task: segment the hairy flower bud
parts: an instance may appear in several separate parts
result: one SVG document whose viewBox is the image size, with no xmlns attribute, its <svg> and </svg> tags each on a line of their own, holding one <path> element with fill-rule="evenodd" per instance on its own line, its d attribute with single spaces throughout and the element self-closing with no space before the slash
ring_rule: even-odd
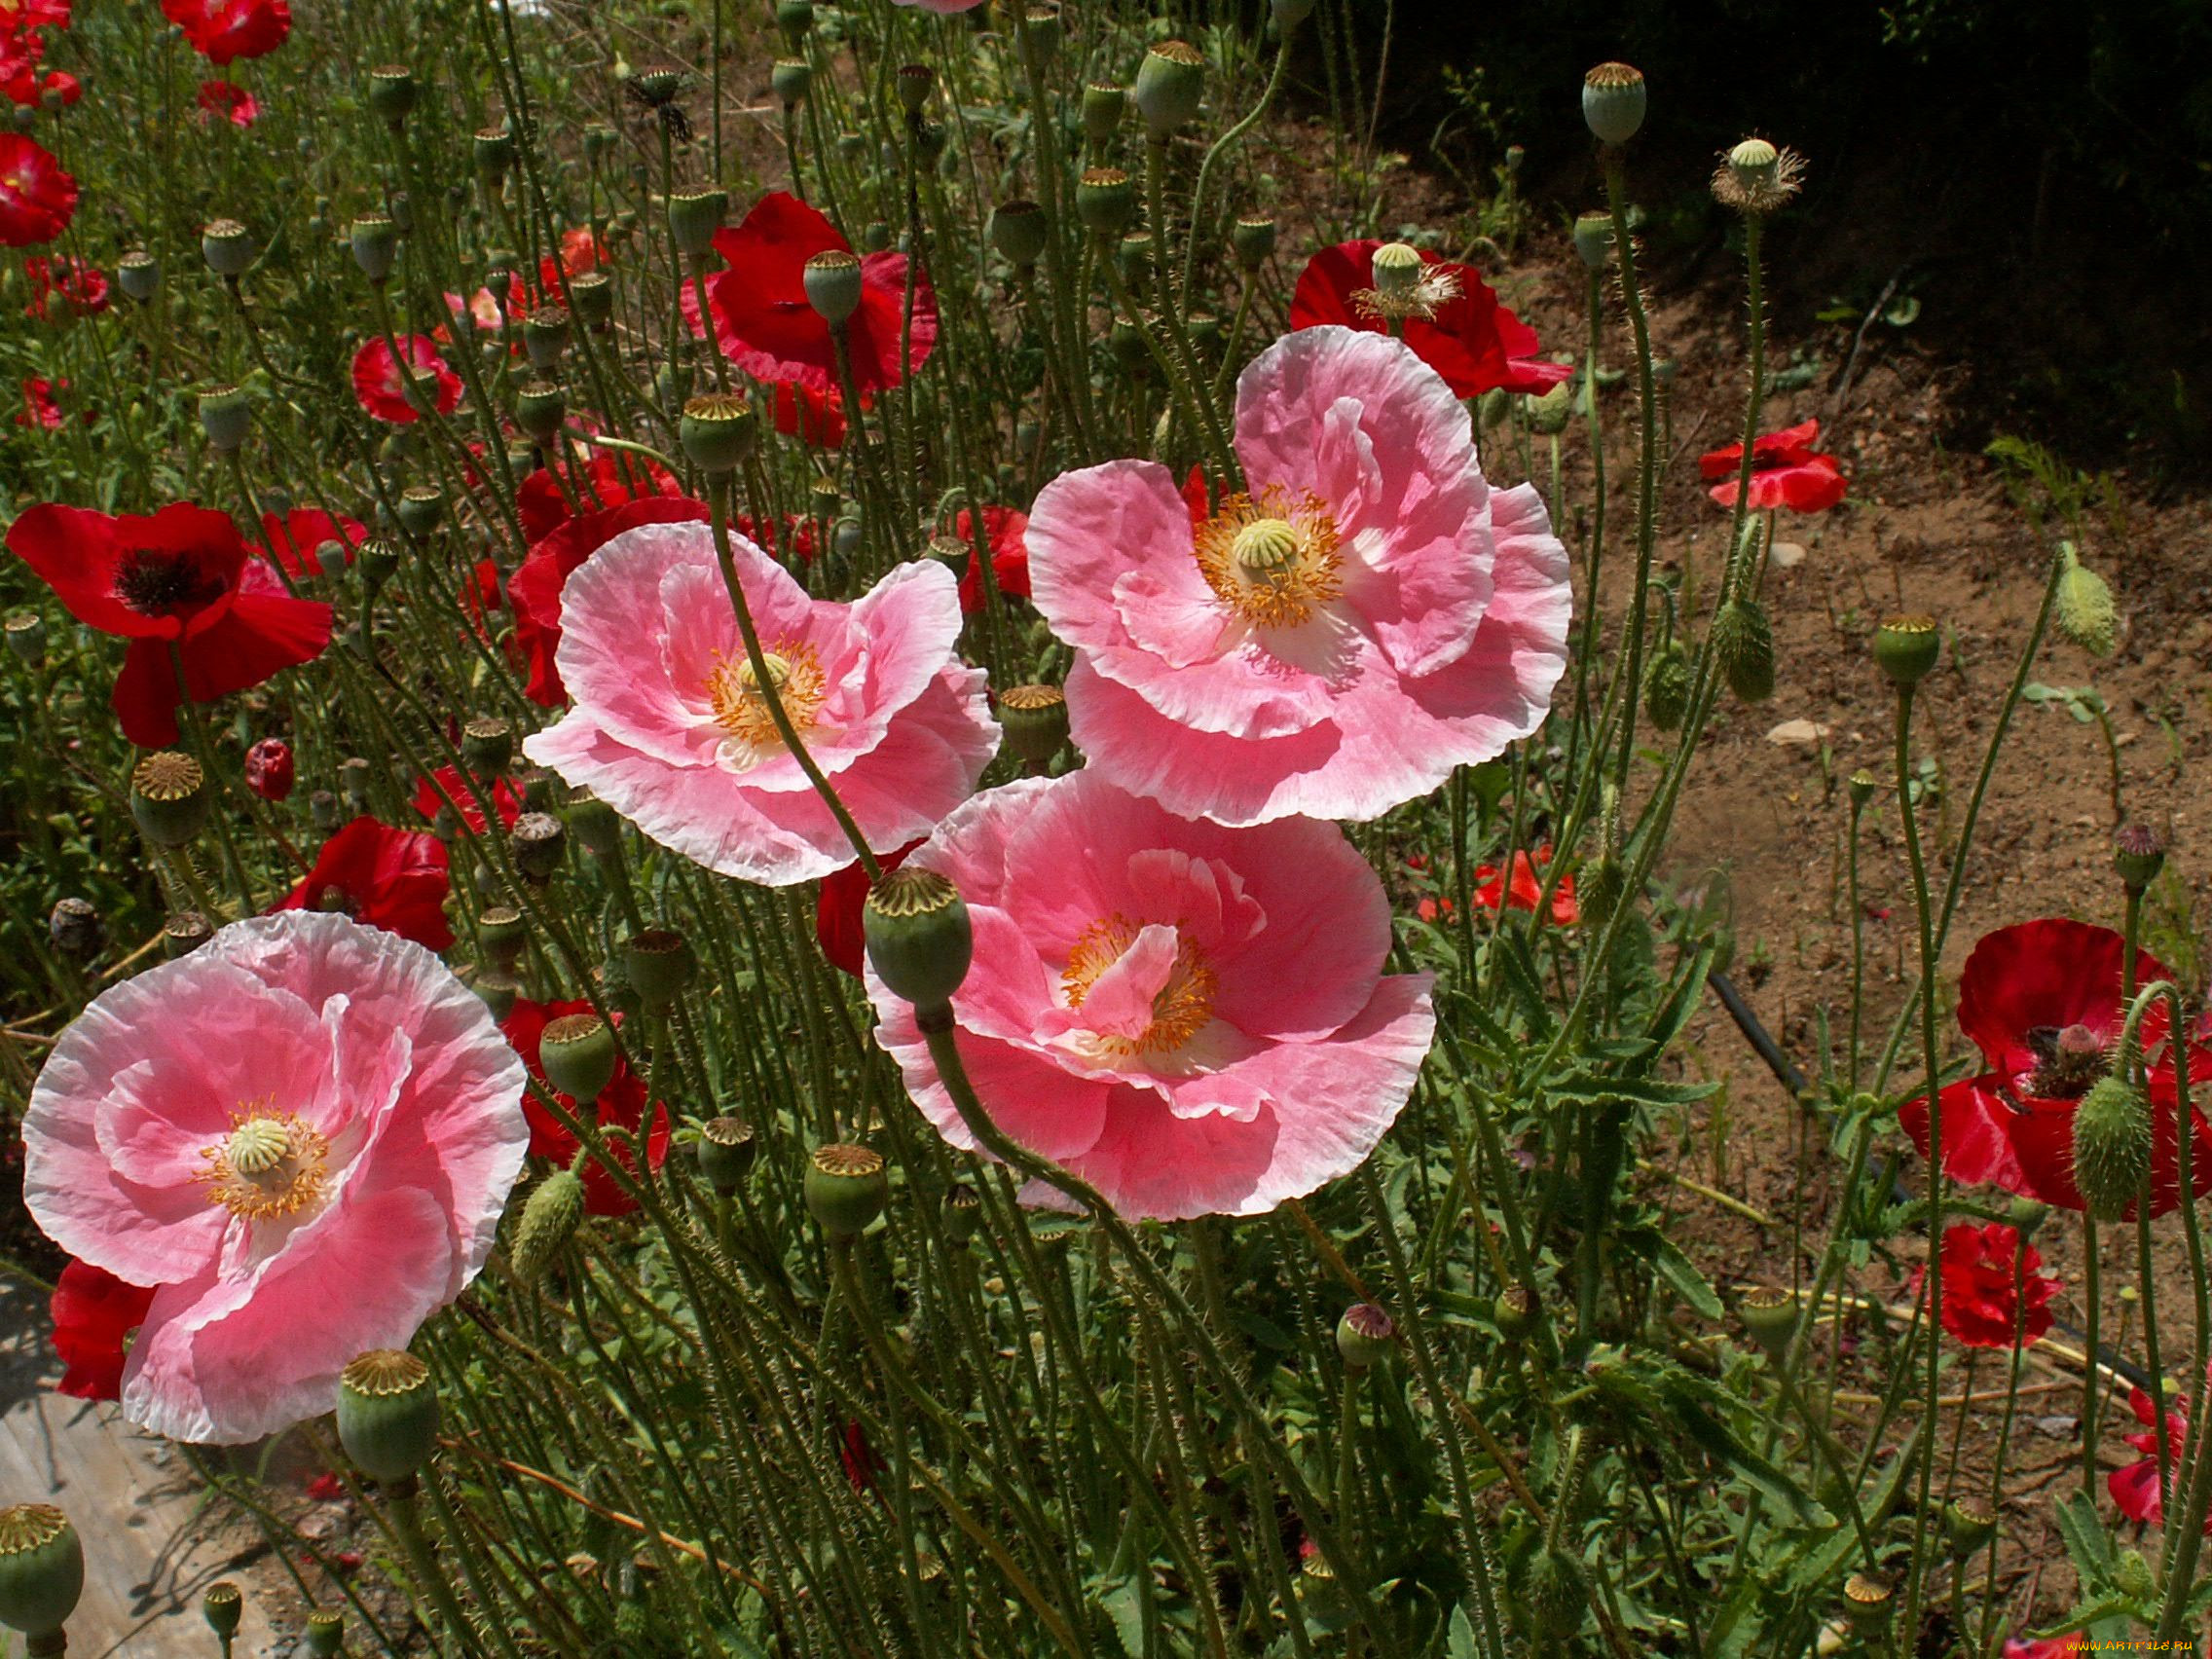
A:
<svg viewBox="0 0 2212 1659">
<path fill-rule="evenodd" d="M 510 1263 L 516 1277 L 526 1284 L 535 1282 L 568 1245 L 585 1217 L 587 1198 L 582 1179 L 571 1170 L 561 1168 L 538 1183 L 526 1201 L 510 1252 Z"/>
<path fill-rule="evenodd" d="M 1646 675 L 1645 693 L 1645 712 L 1652 725 L 1661 732 L 1672 732 L 1678 729 L 1686 713 L 1691 685 L 1690 665 L 1686 651 L 1679 641 L 1671 641 L 1654 655 Z"/>
<path fill-rule="evenodd" d="M 1556 1643 L 1574 1635 L 1582 1626 L 1589 1604 L 1589 1590 L 1586 1572 L 1580 1561 L 1563 1549 L 1546 1546 L 1530 1561 L 1522 1595 L 1539 1634 Z"/>
<path fill-rule="evenodd" d="M 1731 692 L 1747 703 L 1760 703 L 1772 696 L 1775 683 L 1775 664 L 1771 628 L 1762 607 L 1751 599 L 1731 599 L 1720 608 L 1712 624 L 1712 646 Z"/>
<path fill-rule="evenodd" d="M 2089 1215 L 2105 1221 L 2120 1220 L 2150 1180 L 2153 1161 L 2153 1138 L 2149 1103 L 2137 1086 L 2119 1075 L 2108 1075 L 2095 1082 L 2082 1098 L 2072 1119 L 2074 1177 Z"/>
<path fill-rule="evenodd" d="M 2083 565 L 2070 542 L 2062 549 L 2063 568 L 2056 592 L 2054 609 L 2060 630 L 2068 639 L 2095 657 L 2111 656 L 2118 644 L 2119 615 L 2110 587 L 2099 574 Z"/>
</svg>

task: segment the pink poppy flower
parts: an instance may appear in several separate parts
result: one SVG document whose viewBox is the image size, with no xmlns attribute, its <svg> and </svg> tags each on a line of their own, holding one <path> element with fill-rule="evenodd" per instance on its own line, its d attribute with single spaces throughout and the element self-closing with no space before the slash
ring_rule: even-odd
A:
<svg viewBox="0 0 2212 1659">
<path fill-rule="evenodd" d="M 693 523 L 639 526 L 610 539 L 571 575 L 563 591 L 557 668 L 575 708 L 523 745 L 529 758 L 594 792 L 649 837 L 720 873 L 776 887 L 815 879 L 854 862 L 849 843 L 777 733 L 752 673 L 707 527 Z M 735 568 L 793 724 L 871 845 L 887 847 L 925 833 L 973 791 L 1000 737 L 986 705 L 983 672 L 964 667 L 953 654 L 961 624 L 955 578 L 943 566 L 926 560 L 898 567 L 855 603 L 817 601 L 753 541 L 732 535 Z"/>
<path fill-rule="evenodd" d="M 352 358 L 351 377 L 356 398 L 363 410 L 374 418 L 393 424 L 407 424 L 420 421 L 422 413 L 410 397 L 409 388 L 389 342 L 381 336 L 365 341 Z M 428 336 L 414 335 L 401 338 L 400 349 L 414 368 L 435 387 L 435 406 L 441 415 L 453 413 L 461 399 L 462 382 L 446 364 Z"/>
<path fill-rule="evenodd" d="M 424 947 L 336 914 L 295 911 L 236 922 L 199 949 L 111 987 L 65 1031 L 46 1064 L 24 1114 L 25 1205 L 49 1235 L 82 1260 L 156 1291 L 120 1380 L 125 1415 L 154 1432 L 189 1442 L 246 1442 L 335 1407 L 339 1370 L 363 1349 L 405 1346 L 425 1317 L 454 1299 L 483 1266 L 528 1144 L 523 1067 L 478 998 Z"/>
<path fill-rule="evenodd" d="M 220 115 L 240 129 L 250 128 L 258 118 L 258 103 L 244 88 L 224 80 L 208 80 L 201 84 L 196 100 L 199 110 L 209 116 Z"/>
<path fill-rule="evenodd" d="M 24 408 L 13 418 L 18 426 L 35 426 L 47 430 L 59 429 L 64 424 L 64 418 L 55 395 L 56 389 L 66 389 L 70 384 L 65 380 L 55 382 L 40 377 L 27 377 L 21 383 Z"/>
<path fill-rule="evenodd" d="M 707 508 L 687 498 L 648 496 L 563 519 L 552 532 L 536 542 L 506 584 L 507 598 L 515 615 L 514 644 L 528 670 L 526 696 L 545 707 L 559 707 L 568 699 L 555 659 L 561 636 L 561 594 L 569 576 L 610 537 L 644 523 L 704 522 Z"/>
<path fill-rule="evenodd" d="M 1302 818 L 1238 830 L 1182 818 L 1123 791 L 1089 768 L 1056 780 L 1025 780 L 987 793 L 955 811 L 906 863 L 952 877 L 964 895 L 975 934 L 974 965 L 953 1002 L 957 1044 L 982 1103 L 1009 1136 L 1093 1183 L 1121 1214 L 1132 1219 L 1261 1214 L 1353 1169 L 1367 1157 L 1407 1101 L 1434 1031 L 1430 975 L 1384 976 L 1391 935 L 1390 909 L 1379 878 L 1338 827 Z M 868 973 L 880 1045 L 900 1063 L 909 1094 L 948 1142 L 967 1151 L 977 1145 L 940 1080 L 910 1008 Z M 1032 1185 L 1025 1201 L 1063 1205 L 1057 1191 Z"/>
<path fill-rule="evenodd" d="M 1026 535 L 1034 605 L 1079 654 L 1065 685 L 1075 741 L 1096 770 L 1177 812 L 1243 826 L 1294 815 L 1366 821 L 1432 791 L 1458 766 L 1488 759 L 1539 727 L 1563 668 L 1571 600 L 1567 558 L 1532 485 L 1493 492 L 1477 466 L 1468 415 L 1443 380 L 1398 340 L 1322 325 L 1286 336 L 1253 361 L 1239 381 L 1235 441 L 1251 492 L 1228 496 L 1200 526 L 1168 470 L 1151 461 L 1118 461 L 1061 475 L 1036 498 Z"/>
</svg>

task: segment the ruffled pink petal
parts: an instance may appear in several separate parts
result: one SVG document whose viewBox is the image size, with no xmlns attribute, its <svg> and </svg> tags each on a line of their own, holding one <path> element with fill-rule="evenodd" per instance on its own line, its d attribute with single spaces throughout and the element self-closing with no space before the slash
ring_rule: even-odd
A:
<svg viewBox="0 0 2212 1659">
<path fill-rule="evenodd" d="M 1110 1084 L 1072 1076 L 1046 1058 L 1016 1046 L 956 1028 L 955 1041 L 970 1081 L 999 1128 L 1040 1156 L 1061 1163 L 1090 1149 L 1097 1141 L 1106 1119 Z M 920 1110 L 949 1144 L 967 1152 L 981 1150 L 940 1080 L 908 1005 L 885 991 L 869 972 L 870 992 L 879 1014 L 876 1040 L 900 1066 L 904 1084 Z"/>
</svg>

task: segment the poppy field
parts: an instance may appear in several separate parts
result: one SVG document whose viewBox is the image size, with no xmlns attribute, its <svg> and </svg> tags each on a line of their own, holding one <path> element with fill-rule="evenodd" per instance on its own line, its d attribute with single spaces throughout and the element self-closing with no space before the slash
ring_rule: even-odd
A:
<svg viewBox="0 0 2212 1659">
<path fill-rule="evenodd" d="M 242 1659 L 247 1603 L 309 1654 L 899 1656 L 2051 1655 L 2205 1636 L 2212 1308 L 2199 1203 L 2212 1189 L 2212 1041 L 2195 948 L 2168 925 L 2167 825 L 2129 816 L 2109 712 L 2038 678 L 2120 646 L 2120 598 L 2079 511 L 2032 519 L 2033 608 L 2002 643 L 2009 678 L 1971 711 L 1952 619 L 1898 602 L 1834 623 L 1883 722 L 1822 796 L 1849 951 L 1786 1054 L 1741 997 L 1736 931 L 1686 816 L 1724 724 L 1776 699 L 1786 573 L 1867 488 L 1772 327 L 1768 240 L 1821 163 L 1755 131 L 1684 177 L 1654 156 L 1669 89 L 1618 60 L 1540 95 L 1579 114 L 1587 195 L 1554 230 L 1524 200 L 1519 145 L 1435 225 L 1400 223 L 1378 151 L 1391 27 L 1349 0 L 1137 7 L 1120 1 L 0 0 L 0 379 L 17 400 L 0 441 L 6 1175 L 21 1196 L 1 1265 L 49 1304 L 54 1388 L 170 1449 L 276 1568 L 205 1590 L 203 1651 Z M 2114 827 L 2093 877 L 1958 926 L 1993 789 L 2029 709 L 2062 697 L 2112 745 Z M 104 1516 L 55 1493 L 0 1493 L 0 1620 L 33 1656 L 65 1653 Z M 1788 1089 L 1794 1178 L 1770 1215 L 1694 1178 L 1684 1124 L 1728 1122 L 1710 1049 L 1720 1009 Z M 1685 190 L 1724 222 L 1729 340 L 1699 365 L 1655 343 L 1649 244 Z M 1538 325 L 1500 295 L 1544 261 L 1577 300 Z M 1723 419 L 1677 422 L 1677 389 L 1725 359 Z M 1701 1201 L 1759 1224 L 1750 1256 L 1684 1219 Z"/>
</svg>

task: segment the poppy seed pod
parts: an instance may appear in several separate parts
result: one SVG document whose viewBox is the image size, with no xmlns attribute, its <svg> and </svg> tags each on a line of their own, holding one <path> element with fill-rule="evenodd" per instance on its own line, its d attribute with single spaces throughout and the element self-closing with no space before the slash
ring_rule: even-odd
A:
<svg viewBox="0 0 2212 1659">
<path fill-rule="evenodd" d="M 1149 231 L 1140 230 L 1124 235 L 1117 250 L 1117 260 L 1124 281 L 1134 286 L 1144 283 L 1155 260 L 1155 240 Z"/>
<path fill-rule="evenodd" d="M 1084 88 L 1081 108 L 1086 140 L 1093 146 L 1105 144 L 1117 133 L 1124 117 L 1127 93 L 1123 87 L 1090 83 Z"/>
<path fill-rule="evenodd" d="M 1890 682 L 1901 690 L 1915 685 L 1936 667 L 1940 652 L 1940 634 L 1935 618 L 1924 615 L 1900 615 L 1883 619 L 1876 632 L 1872 647 L 1876 663 Z"/>
<path fill-rule="evenodd" d="M 1152 141 L 1163 142 L 1198 116 L 1204 92 L 1204 58 L 1193 46 L 1177 39 L 1153 45 L 1142 59 L 1135 79 L 1134 99 Z"/>
<path fill-rule="evenodd" d="M 1335 1342 L 1340 1354 L 1346 1366 L 1356 1370 L 1364 1370 L 1389 1358 L 1395 1349 L 1396 1336 L 1394 1321 L 1384 1309 L 1370 1303 L 1358 1303 L 1347 1308 L 1340 1318 L 1335 1334 Z"/>
<path fill-rule="evenodd" d="M 1961 1559 L 1972 1556 L 1990 1542 L 1997 1530 L 1998 1515 L 1982 1500 L 1975 1497 L 1950 1500 L 1944 1507 L 1943 1518 L 1947 1539 L 1955 1555 Z"/>
<path fill-rule="evenodd" d="M 528 928 L 522 913 L 514 907 L 501 905 L 485 909 L 478 918 L 477 938 L 486 957 L 499 965 L 511 967 L 518 959 L 528 940 Z"/>
<path fill-rule="evenodd" d="M 981 1198 L 975 1187 L 962 1183 L 953 1186 L 946 1194 L 943 1204 L 943 1221 L 947 1235 L 954 1243 L 966 1243 L 973 1237 L 980 1218 Z"/>
<path fill-rule="evenodd" d="M 1613 145 L 1625 144 L 1641 128 L 1646 108 L 1646 86 L 1641 72 L 1625 63 L 1610 61 L 1596 66 L 1586 74 L 1582 94 L 1582 106 L 1586 124 L 1602 144 Z"/>
<path fill-rule="evenodd" d="M 396 260 L 398 233 L 392 219 L 383 215 L 356 217 L 349 229 L 349 244 L 355 264 L 371 282 L 380 284 L 387 279 Z"/>
<path fill-rule="evenodd" d="M 98 955 L 105 942 L 105 928 L 98 911 L 90 902 L 78 897 L 66 897 L 56 903 L 50 913 L 49 936 L 54 947 L 64 956 L 81 962 Z"/>
<path fill-rule="evenodd" d="M 1594 211 L 1578 215 L 1572 229 L 1572 240 L 1577 254 L 1588 271 L 1601 274 L 1611 264 L 1613 256 L 1613 222 L 1610 213 Z"/>
<path fill-rule="evenodd" d="M 1272 0 L 1272 11 L 1279 31 L 1285 36 L 1306 20 L 1314 8 L 1315 0 Z"/>
<path fill-rule="evenodd" d="M 922 1009 L 945 1005 L 966 977 L 973 954 L 973 933 L 967 907 L 952 880 L 938 872 L 908 865 L 884 874 L 862 906 L 866 958 L 886 986 L 895 994 Z"/>
<path fill-rule="evenodd" d="M 696 1149 L 701 1174 L 719 1195 L 736 1192 L 756 1160 L 758 1145 L 751 1125 L 742 1118 L 725 1114 L 702 1124 Z"/>
<path fill-rule="evenodd" d="M 127 296 L 138 304 L 150 301 L 159 287 L 160 266 L 152 255 L 140 250 L 127 253 L 119 263 L 117 270 L 118 282 Z"/>
<path fill-rule="evenodd" d="M 371 110 L 395 128 L 404 122 L 417 104 L 419 90 L 411 70 L 403 65 L 381 65 L 368 72 L 367 102 Z"/>
<path fill-rule="evenodd" d="M 1760 703 L 1772 696 L 1775 684 L 1775 665 L 1771 627 L 1762 607 L 1754 600 L 1734 599 L 1721 606 L 1712 624 L 1712 646 L 1732 692 L 1745 703 Z"/>
<path fill-rule="evenodd" d="M 560 868 L 566 845 L 567 829 L 560 819 L 544 813 L 526 813 L 518 817 L 508 832 L 515 865 L 523 875 L 532 880 L 540 882 L 550 879 Z"/>
<path fill-rule="evenodd" d="M 518 387 L 515 399 L 515 419 L 517 426 L 536 443 L 541 445 L 550 444 L 562 427 L 566 415 L 565 395 L 558 385 L 537 380 Z"/>
<path fill-rule="evenodd" d="M 1846 1615 L 1854 1627 L 1864 1633 L 1872 1633 L 1881 1629 L 1890 1616 L 1895 1593 L 1886 1581 L 1867 1574 L 1854 1572 L 1842 1587 Z"/>
<path fill-rule="evenodd" d="M 619 1057 L 613 1031 L 598 1014 L 586 1012 L 558 1016 L 544 1027 L 540 1044 L 540 1061 L 546 1077 L 555 1088 L 585 1105 L 595 1102 L 614 1077 Z"/>
<path fill-rule="evenodd" d="M 594 271 L 571 277 L 567 285 L 572 313 L 589 328 L 599 330 L 611 319 L 615 296 L 612 281 L 605 272 Z"/>
<path fill-rule="evenodd" d="M 255 248 L 252 237 L 240 222 L 224 218 L 212 221 L 203 227 L 201 245 L 203 259 L 211 273 L 224 277 L 236 277 L 243 275 L 254 263 Z"/>
<path fill-rule="evenodd" d="M 536 369 L 549 370 L 558 366 L 570 344 L 571 325 L 569 312 L 559 305 L 538 306 L 524 322 L 524 342 L 529 362 Z"/>
<path fill-rule="evenodd" d="M 1277 224 L 1271 216 L 1241 216 L 1235 221 L 1231 233 L 1232 247 L 1240 268 L 1248 273 L 1257 269 L 1271 257 L 1276 244 Z"/>
<path fill-rule="evenodd" d="M 688 259 L 700 260 L 712 252 L 714 237 L 723 224 L 728 209 L 728 193 L 717 188 L 693 192 L 674 194 L 667 199 L 667 217 L 672 238 L 680 253 Z"/>
<path fill-rule="evenodd" d="M 495 186 L 503 178 L 514 163 L 516 153 L 514 137 L 510 127 L 502 126 L 479 129 L 474 135 L 472 143 L 472 157 L 477 171 Z"/>
<path fill-rule="evenodd" d="M 1134 184 L 1126 173 L 1119 168 L 1098 167 L 1085 170 L 1077 187 L 1078 218 L 1087 229 L 1101 239 L 1117 239 L 1125 232 L 1136 211 L 1136 193 Z"/>
<path fill-rule="evenodd" d="M 405 1350 L 380 1349 L 366 1352 L 350 1361 L 341 1373 L 336 1416 L 341 1442 L 352 1462 L 381 1485 L 392 1486 L 411 1481 L 435 1449 L 439 1419 L 438 1401 L 428 1366 Z"/>
<path fill-rule="evenodd" d="M 11 654 L 27 666 L 34 668 L 42 666 L 45 660 L 47 632 L 45 619 L 39 612 L 27 607 L 20 607 L 9 611 L 0 629 L 4 631 L 7 645 Z"/>
<path fill-rule="evenodd" d="M 807 300 L 818 315 L 834 330 L 842 327 L 859 307 L 865 285 L 860 258 L 845 249 L 830 248 L 808 257 L 802 271 L 802 281 Z"/>
<path fill-rule="evenodd" d="M 226 1580 L 211 1585 L 203 1594 L 202 1604 L 203 1618 L 219 1639 L 227 1641 L 237 1634 L 242 1620 L 242 1594 L 237 1584 Z"/>
<path fill-rule="evenodd" d="M 187 954 L 212 938 L 213 930 L 206 917 L 196 909 L 176 912 L 166 918 L 162 932 L 162 942 L 166 958 L 172 960 Z"/>
<path fill-rule="evenodd" d="M 1773 1363 L 1780 1364 L 1796 1328 L 1798 1317 L 1798 1299 L 1789 1289 L 1761 1284 L 1747 1290 L 1738 1301 L 1738 1312 L 1748 1333 Z"/>
<path fill-rule="evenodd" d="M 775 10 L 775 21 L 788 42 L 795 46 L 810 32 L 814 24 L 815 9 L 812 0 L 778 0 Z"/>
<path fill-rule="evenodd" d="M 359 545 L 356 551 L 356 564 L 360 571 L 364 587 L 373 596 L 397 572 L 401 560 L 399 546 L 385 537 L 370 537 Z"/>
<path fill-rule="evenodd" d="M 623 949 L 628 977 L 645 1011 L 658 1014 L 675 1002 L 694 977 L 697 965 L 694 951 L 682 934 L 671 929 L 646 929 L 631 936 Z"/>
<path fill-rule="evenodd" d="M 804 59 L 787 58 L 778 60 L 772 65 L 770 83 L 774 95 L 787 111 L 794 110 L 805 102 L 811 91 L 812 67 Z"/>
<path fill-rule="evenodd" d="M 241 387 L 222 387 L 201 393 L 198 399 L 199 419 L 209 445 L 220 455 L 231 455 L 241 447 L 250 430 L 252 412 L 250 397 Z"/>
<path fill-rule="evenodd" d="M 306 1627 L 306 1650 L 314 1659 L 328 1659 L 343 1652 L 345 1622 L 343 1612 L 333 1608 L 318 1608 L 309 1614 Z"/>
<path fill-rule="evenodd" d="M 596 857 L 605 858 L 615 852 L 619 844 L 621 820 L 612 807 L 588 791 L 577 791 L 571 793 L 565 809 L 566 821 L 585 849 Z"/>
<path fill-rule="evenodd" d="M 1065 693 L 1057 686 L 1032 683 L 1008 688 L 998 699 L 998 711 L 1008 746 L 1018 757 L 1034 768 L 1048 763 L 1066 741 L 1070 726 Z"/>
<path fill-rule="evenodd" d="M 403 490 L 394 514 L 402 530 L 410 536 L 420 539 L 432 535 L 443 521 L 445 505 L 442 490 L 435 485 L 416 485 Z"/>
<path fill-rule="evenodd" d="M 2148 825 L 2130 823 L 2116 833 L 2114 847 L 2114 868 L 2129 892 L 2139 895 L 2155 881 L 2163 867 L 2165 853 L 2159 834 Z"/>
<path fill-rule="evenodd" d="M 1501 1334 L 1509 1340 L 1520 1341 L 1534 1333 L 1537 1325 L 1538 1307 L 1535 1295 L 1527 1285 L 1516 1283 L 1505 1287 L 1493 1300 L 1493 1318 Z"/>
<path fill-rule="evenodd" d="M 526 1201 L 508 1258 L 516 1277 L 525 1283 L 535 1283 L 571 1241 L 586 1214 L 587 1197 L 581 1178 L 571 1170 L 560 1168 L 539 1183 Z"/>
<path fill-rule="evenodd" d="M 909 63 L 901 66 L 894 74 L 894 92 L 900 106 L 909 115 L 918 114 L 927 102 L 935 83 L 934 70 L 927 64 Z"/>
<path fill-rule="evenodd" d="M 2072 1120 L 2074 1178 L 2088 1213 L 2099 1220 L 2120 1221 L 2150 1181 L 2153 1163 L 2153 1135 L 2149 1103 L 2137 1086 L 2119 1075 L 2109 1075 L 2096 1081 L 2082 1097 Z"/>
<path fill-rule="evenodd" d="M 77 1606 L 84 1584 L 83 1549 L 77 1531 L 62 1511 L 49 1504 L 18 1504 L 0 1511 L 0 1622 L 34 1639 L 60 1632 Z M 34 1650 L 60 1653 L 60 1647 Z"/>
<path fill-rule="evenodd" d="M 830 1143 L 815 1148 L 803 1180 L 803 1197 L 810 1214 L 833 1241 L 857 1237 L 883 1211 L 890 1193 L 885 1160 L 874 1149 L 861 1145 Z"/>
<path fill-rule="evenodd" d="M 211 807 L 201 766 L 193 756 L 171 750 L 145 756 L 131 771 L 129 800 L 131 815 L 148 844 L 170 850 L 187 844 L 205 827 Z"/>
<path fill-rule="evenodd" d="M 990 235 L 994 247 L 1015 267 L 1026 270 L 1034 265 L 1044 252 L 1048 240 L 1049 222 L 1042 206 L 1033 201 L 1017 199 L 1001 203 L 993 209 L 990 222 Z"/>
<path fill-rule="evenodd" d="M 512 760 L 515 745 L 513 729 L 506 719 L 496 717 L 480 717 L 469 719 L 462 726 L 461 748 L 461 755 L 470 771 L 480 778 L 492 777 L 503 772 Z"/>
<path fill-rule="evenodd" d="M 686 458 L 711 477 L 730 473 L 744 461 L 757 436 L 749 400 L 737 393 L 718 392 L 691 398 L 683 404 L 680 424 L 680 442 Z"/>
<path fill-rule="evenodd" d="M 1376 289 L 1383 295 L 1408 292 L 1420 281 L 1425 265 L 1418 249 L 1403 241 L 1390 241 L 1378 246 L 1371 258 L 1371 273 Z"/>
<path fill-rule="evenodd" d="M 1025 10 L 1023 17 L 1029 50 L 1039 59 L 1047 58 L 1057 53 L 1062 43 L 1063 29 L 1060 10 L 1057 5 L 1031 5 Z"/>
</svg>

